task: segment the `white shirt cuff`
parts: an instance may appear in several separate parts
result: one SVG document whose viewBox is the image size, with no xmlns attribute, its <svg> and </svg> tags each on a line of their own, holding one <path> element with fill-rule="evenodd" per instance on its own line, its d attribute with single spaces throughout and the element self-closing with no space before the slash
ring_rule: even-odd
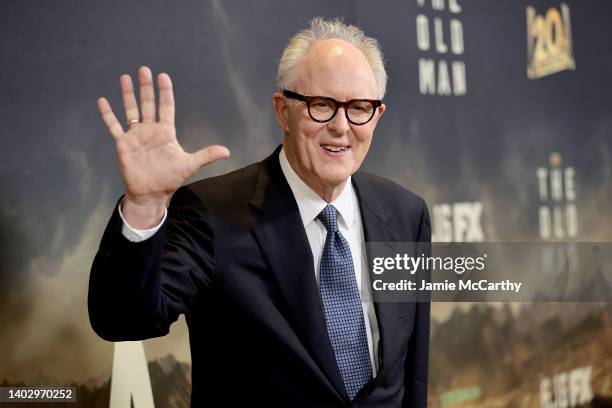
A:
<svg viewBox="0 0 612 408">
<path fill-rule="evenodd" d="M 167 214 L 167 209 L 165 209 L 163 217 L 160 223 L 156 226 L 149 229 L 137 229 L 130 226 L 126 221 L 123 216 L 121 209 L 121 202 L 118 206 L 118 211 L 121 218 L 123 222 L 122 229 L 122 235 L 127 239 L 132 242 L 141 242 L 149 238 L 155 234 L 161 227 L 165 221 Z"/>
</svg>

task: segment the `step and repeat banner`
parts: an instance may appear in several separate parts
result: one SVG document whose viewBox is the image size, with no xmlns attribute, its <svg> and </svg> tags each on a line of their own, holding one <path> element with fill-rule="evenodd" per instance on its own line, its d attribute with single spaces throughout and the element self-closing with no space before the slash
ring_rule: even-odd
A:
<svg viewBox="0 0 612 408">
<path fill-rule="evenodd" d="M 381 42 L 389 77 L 385 114 L 378 126 L 363 169 L 393 180 L 425 198 L 431 214 L 434 242 L 609 242 L 612 238 L 612 3 L 606 1 L 534 0 L 509 1 L 461 0 L 352 1 L 117 1 L 101 2 L 28 0 L 0 3 L 0 131 L 3 139 L 0 171 L 0 383 L 6 385 L 52 385 L 74 387 L 78 401 L 70 405 L 83 407 L 130 406 L 130 399 L 140 401 L 136 406 L 189 407 L 191 365 L 186 324 L 180 319 L 167 337 L 117 347 L 96 337 L 89 324 L 86 305 L 89 270 L 103 230 L 122 190 L 113 141 L 97 114 L 96 99 L 105 95 L 115 107 L 121 106 L 118 77 L 125 72 L 134 75 L 141 64 L 169 74 L 174 80 L 178 139 L 189 152 L 213 143 L 229 146 L 232 157 L 201 170 L 192 180 L 225 173 L 266 157 L 282 140 L 272 109 L 276 66 L 289 37 L 317 16 L 344 18 Z M 612 406 L 612 302 L 436 302 L 432 304 L 429 406 L 542 407 Z M 612 283 L 612 271 L 600 267 L 595 283 L 605 291 Z M 558 262 L 553 252 L 547 262 Z"/>
</svg>

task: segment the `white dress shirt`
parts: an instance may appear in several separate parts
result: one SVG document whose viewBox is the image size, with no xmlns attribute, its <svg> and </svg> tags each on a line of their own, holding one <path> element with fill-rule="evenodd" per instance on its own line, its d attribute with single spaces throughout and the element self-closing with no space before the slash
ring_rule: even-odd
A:
<svg viewBox="0 0 612 408">
<path fill-rule="evenodd" d="M 352 254 L 355 276 L 360 295 L 365 323 L 370 359 L 374 378 L 377 372 L 379 363 L 379 331 L 374 308 L 369 291 L 369 278 L 367 274 L 367 261 L 365 255 L 363 226 L 357 197 L 349 177 L 340 195 L 330 203 L 337 209 L 339 231 L 348 243 Z M 321 221 L 317 219 L 318 215 L 328 204 L 303 181 L 292 168 L 287 159 L 283 148 L 279 155 L 281 169 L 295 198 L 311 249 L 314 262 L 314 272 L 317 285 L 319 285 L 319 267 L 327 234 L 326 228 Z M 165 220 L 167 215 L 166 211 L 159 225 L 150 229 L 142 230 L 132 228 L 123 217 L 120 204 L 119 213 L 123 221 L 122 233 L 129 241 L 138 242 L 148 239 L 159 229 Z"/>
</svg>

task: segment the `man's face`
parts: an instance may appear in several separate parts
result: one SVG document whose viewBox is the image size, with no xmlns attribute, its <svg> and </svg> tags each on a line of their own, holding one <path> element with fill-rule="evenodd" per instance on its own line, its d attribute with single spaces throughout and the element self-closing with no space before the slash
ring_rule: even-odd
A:
<svg viewBox="0 0 612 408">
<path fill-rule="evenodd" d="M 359 168 L 369 149 L 375 127 L 385 108 L 384 104 L 377 109 L 372 120 L 363 125 L 354 125 L 347 120 L 344 108 L 340 108 L 332 120 L 324 123 L 316 122 L 309 116 L 306 103 L 292 99 L 288 99 L 277 93 L 273 96 L 278 120 L 285 133 L 283 144 L 288 160 L 298 175 L 312 188 L 319 193 L 340 185 Z M 361 51 L 351 44 L 339 39 L 320 40 L 314 44 L 297 70 L 297 82 L 294 91 L 303 95 L 331 97 L 338 101 L 346 101 L 352 99 L 377 99 L 378 94 L 376 81 L 370 65 Z M 328 151 L 331 146 L 345 148 L 340 152 Z"/>
</svg>

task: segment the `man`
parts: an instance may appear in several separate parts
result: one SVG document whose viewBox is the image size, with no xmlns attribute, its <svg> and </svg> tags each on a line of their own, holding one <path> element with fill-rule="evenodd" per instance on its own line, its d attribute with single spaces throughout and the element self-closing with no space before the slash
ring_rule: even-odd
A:
<svg viewBox="0 0 612 408">
<path fill-rule="evenodd" d="M 278 70 L 279 91 L 272 95 L 276 117 L 284 135 L 281 145 L 265 160 L 229 174 L 180 187 L 201 166 L 230 155 L 226 147 L 210 146 L 191 155 L 182 150 L 175 137 L 173 87 L 167 74 L 158 75 L 159 120 L 157 120 L 152 74 L 146 66 L 139 69 L 140 107 L 136 101 L 131 80 L 126 74 L 120 80 L 128 129 L 125 133 L 104 97 L 98 101 L 100 112 L 116 143 L 125 192 L 108 225 L 92 267 L 89 294 L 90 321 L 97 334 L 110 341 L 135 340 L 164 335 L 180 314 L 186 314 L 192 355 L 192 406 L 332 407 L 353 406 L 376 407 L 426 407 L 429 316 L 429 303 L 374 303 L 369 300 L 369 272 L 363 242 L 430 241 L 429 215 L 423 200 L 390 181 L 357 172 L 368 151 L 375 127 L 386 107 L 381 102 L 387 80 L 377 42 L 357 29 L 337 21 L 314 19 L 309 28 L 295 35 L 283 53 Z"/>
</svg>

